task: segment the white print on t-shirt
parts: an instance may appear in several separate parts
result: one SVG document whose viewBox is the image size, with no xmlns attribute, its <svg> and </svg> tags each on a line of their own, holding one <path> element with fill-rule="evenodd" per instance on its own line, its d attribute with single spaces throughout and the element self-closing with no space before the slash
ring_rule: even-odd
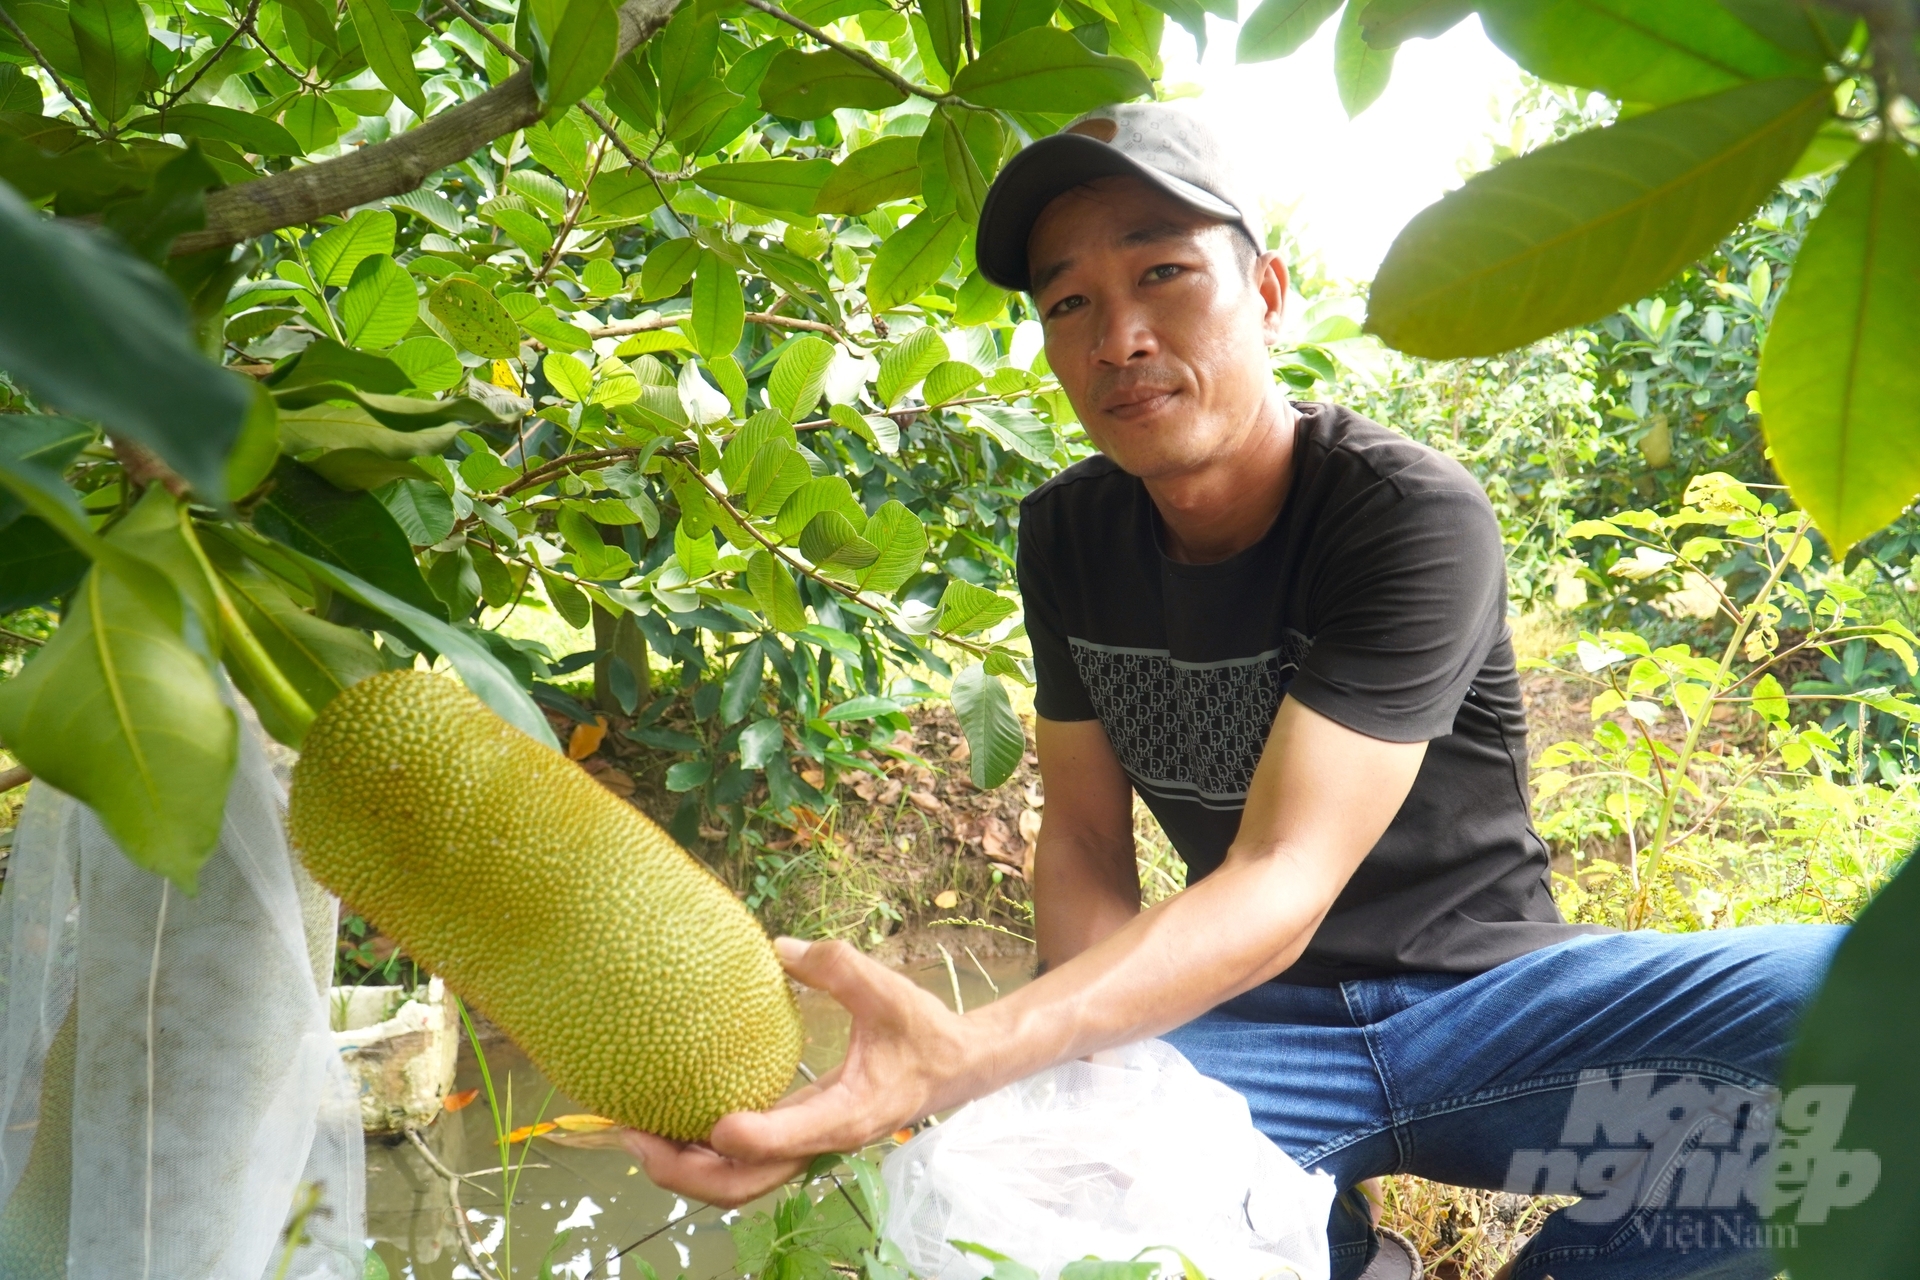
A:
<svg viewBox="0 0 1920 1280">
<path fill-rule="evenodd" d="M 1284 693 L 1313 640 L 1289 628 L 1280 647 L 1249 657 L 1202 663 L 1173 660 L 1168 650 L 1107 646 L 1068 637 L 1074 665 L 1102 726 L 1135 787 L 1151 797 L 1192 801 L 1212 810 L 1240 811 Z"/>
</svg>

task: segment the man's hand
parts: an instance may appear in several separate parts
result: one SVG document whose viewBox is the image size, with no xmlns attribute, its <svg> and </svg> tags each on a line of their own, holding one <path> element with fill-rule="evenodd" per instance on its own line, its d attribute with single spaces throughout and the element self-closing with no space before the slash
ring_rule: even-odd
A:
<svg viewBox="0 0 1920 1280">
<path fill-rule="evenodd" d="M 853 1016 L 847 1055 L 840 1066 L 765 1112 L 737 1112 L 721 1118 L 706 1144 L 678 1143 L 637 1131 L 623 1135 L 627 1147 L 657 1186 L 729 1208 L 763 1195 L 801 1173 L 815 1154 L 831 1151 L 852 1152 L 934 1111 L 966 1099 L 964 1080 L 971 1066 L 960 1018 L 909 979 L 865 957 L 845 942 L 806 943 L 783 937 L 774 944 L 788 973 L 803 984 L 827 992 Z"/>
</svg>

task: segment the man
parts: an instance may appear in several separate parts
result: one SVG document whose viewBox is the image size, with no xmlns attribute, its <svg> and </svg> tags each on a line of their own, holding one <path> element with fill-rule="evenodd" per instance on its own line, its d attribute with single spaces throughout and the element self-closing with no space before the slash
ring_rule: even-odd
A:
<svg viewBox="0 0 1920 1280">
<path fill-rule="evenodd" d="M 1685 936 L 1613 933 L 1564 925 L 1550 896 L 1546 848 L 1529 823 L 1524 722 L 1507 628 L 1503 551 L 1490 504 L 1467 472 L 1442 456 L 1331 404 L 1291 404 L 1275 389 L 1267 349 L 1279 340 L 1288 276 L 1205 127 L 1171 107 L 1152 104 L 1106 108 L 1027 148 L 996 178 L 982 211 L 976 259 L 989 280 L 1029 292 L 1045 329 L 1047 359 L 1101 455 L 1071 467 L 1023 503 L 1019 567 L 1038 679 L 1037 746 L 1047 798 L 1034 884 L 1042 977 L 965 1017 L 841 943 L 778 943 L 790 974 L 837 997 L 855 1020 L 844 1065 L 770 1112 L 726 1116 L 705 1148 L 632 1137 L 654 1180 L 687 1194 L 734 1204 L 775 1187 L 819 1151 L 849 1149 L 1058 1062 L 1157 1034 L 1248 1098 L 1256 1124 L 1301 1164 L 1331 1172 L 1342 1192 L 1329 1225 L 1335 1277 L 1358 1276 L 1380 1250 L 1359 1183 L 1399 1171 L 1469 1186 L 1578 1194 L 1508 1266 L 1516 1278 L 1772 1276 L 1749 1187 L 1772 1132 L 1765 1092 L 1778 1078 L 1796 1014 L 1819 983 L 1839 931 L 1759 928 Z M 1129 817 L 1135 791 L 1151 806 L 1191 869 L 1186 891 L 1141 911 Z"/>
</svg>

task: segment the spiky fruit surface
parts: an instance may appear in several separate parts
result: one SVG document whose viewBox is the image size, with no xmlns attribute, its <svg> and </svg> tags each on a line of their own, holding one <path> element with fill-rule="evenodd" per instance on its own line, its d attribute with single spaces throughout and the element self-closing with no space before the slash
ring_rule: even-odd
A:
<svg viewBox="0 0 1920 1280">
<path fill-rule="evenodd" d="M 802 1037 L 796 1006 L 767 936 L 729 890 L 651 820 L 598 785 L 579 766 L 507 724 L 464 688 L 438 675 L 405 669 L 370 677 L 338 695 L 312 725 L 292 777 L 289 835 L 312 874 L 507 1032 L 567 1096 L 623 1124 L 682 1141 L 703 1138 L 728 1111 L 766 1107 L 785 1092 L 799 1059 Z"/>
<path fill-rule="evenodd" d="M 72 1005 L 50 1046 L 43 1063 L 38 1118 L 25 1170 L 0 1216 L 0 1280 L 63 1280 L 66 1274 L 72 1170 L 71 1129 L 77 1037 L 77 1007 Z"/>
</svg>

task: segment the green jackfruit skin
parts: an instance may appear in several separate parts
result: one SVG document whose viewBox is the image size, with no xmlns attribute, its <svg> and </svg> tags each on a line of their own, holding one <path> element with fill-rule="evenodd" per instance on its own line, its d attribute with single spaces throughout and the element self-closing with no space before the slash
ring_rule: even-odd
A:
<svg viewBox="0 0 1920 1280">
<path fill-rule="evenodd" d="M 719 1117 L 733 1110 L 766 1108 L 786 1091 L 799 1059 L 803 1037 L 794 998 L 765 932 L 729 889 L 648 818 L 598 785 L 576 764 L 510 726 L 465 689 L 436 674 L 402 669 L 369 678 L 338 694 L 311 726 L 293 774 L 288 817 L 289 835 L 311 873 L 505 1030 L 568 1097 L 619 1123 L 680 1141 L 705 1138 Z"/>
<path fill-rule="evenodd" d="M 72 1173 L 71 1128 L 77 1034 L 77 1003 L 71 1007 L 49 1048 L 43 1065 L 39 1114 L 26 1166 L 0 1217 L 0 1280 L 65 1280 Z"/>
</svg>

